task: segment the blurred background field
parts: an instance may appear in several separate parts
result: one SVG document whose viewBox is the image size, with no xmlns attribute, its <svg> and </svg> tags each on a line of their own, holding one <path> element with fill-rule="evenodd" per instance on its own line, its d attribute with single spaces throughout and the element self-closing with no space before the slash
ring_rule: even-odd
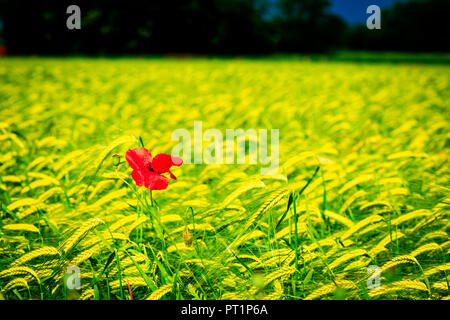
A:
<svg viewBox="0 0 450 320">
<path fill-rule="evenodd" d="M 0 289 L 5 299 L 430 299 L 449 299 L 449 137 L 450 66 L 444 63 L 403 63 L 412 57 L 402 53 L 401 61 L 369 63 L 363 54 L 359 62 L 333 61 L 302 57 L 253 59 L 153 58 L 2 58 L 0 64 L 0 227 Z M 134 188 L 128 164 L 123 160 L 126 149 L 139 147 L 139 136 L 152 153 L 169 152 L 176 142 L 170 140 L 173 130 L 184 127 L 192 132 L 194 120 L 203 120 L 203 129 L 263 128 L 280 130 L 280 170 L 269 176 L 260 175 L 259 165 L 184 165 L 173 170 L 179 180 L 171 182 L 167 190 L 152 192 L 158 206 L 150 207 L 148 190 Z M 81 290 L 68 290 L 62 282 L 68 264 L 81 268 Z M 371 290 L 367 287 L 369 265 L 380 266 L 381 287 Z M 121 155 L 122 164 L 115 168 L 112 154 Z"/>
</svg>

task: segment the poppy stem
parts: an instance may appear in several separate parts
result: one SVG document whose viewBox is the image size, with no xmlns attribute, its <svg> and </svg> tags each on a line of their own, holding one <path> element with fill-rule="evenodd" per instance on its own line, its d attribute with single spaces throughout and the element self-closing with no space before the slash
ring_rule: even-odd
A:
<svg viewBox="0 0 450 320">
<path fill-rule="evenodd" d="M 150 195 L 151 205 L 153 208 L 153 203 L 152 190 L 148 190 L 150 191 Z"/>
</svg>

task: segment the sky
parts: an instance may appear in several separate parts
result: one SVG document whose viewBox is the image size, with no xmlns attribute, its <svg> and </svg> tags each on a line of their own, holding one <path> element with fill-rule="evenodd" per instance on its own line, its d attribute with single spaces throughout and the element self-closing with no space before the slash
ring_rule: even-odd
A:
<svg viewBox="0 0 450 320">
<path fill-rule="evenodd" d="M 350 23 L 354 23 L 365 22 L 368 16 L 369 16 L 366 12 L 368 6 L 373 5 L 378 5 L 382 9 L 390 6 L 396 2 L 405 1 L 403 0 L 329 0 L 332 4 L 331 11 L 343 17 L 346 21 Z"/>
</svg>

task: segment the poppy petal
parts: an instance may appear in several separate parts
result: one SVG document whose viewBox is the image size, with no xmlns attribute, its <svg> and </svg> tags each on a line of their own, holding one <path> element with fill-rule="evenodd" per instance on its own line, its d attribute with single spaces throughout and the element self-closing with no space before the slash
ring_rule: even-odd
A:
<svg viewBox="0 0 450 320">
<path fill-rule="evenodd" d="M 156 173 L 148 171 L 146 171 L 144 182 L 144 186 L 147 188 L 151 190 L 163 190 L 167 188 L 169 183 L 169 179 L 166 177 Z"/>
<path fill-rule="evenodd" d="M 145 175 L 146 170 L 133 170 L 132 173 L 132 177 L 135 182 L 137 186 L 142 186 L 144 181 Z"/>
<path fill-rule="evenodd" d="M 152 158 L 151 154 L 147 149 L 143 148 L 137 148 L 131 150 L 131 149 L 126 152 L 126 159 L 129 164 L 132 168 L 136 170 L 140 170 L 144 168 L 149 166 L 151 164 Z"/>
<path fill-rule="evenodd" d="M 176 166 L 180 166 L 183 162 L 182 158 L 172 156 L 167 154 L 159 154 L 154 157 L 151 165 L 154 171 L 161 174 L 161 173 L 165 173 L 169 172 L 171 174 L 171 178 L 176 179 L 174 175 L 170 172 L 170 168 L 175 165 Z"/>
</svg>

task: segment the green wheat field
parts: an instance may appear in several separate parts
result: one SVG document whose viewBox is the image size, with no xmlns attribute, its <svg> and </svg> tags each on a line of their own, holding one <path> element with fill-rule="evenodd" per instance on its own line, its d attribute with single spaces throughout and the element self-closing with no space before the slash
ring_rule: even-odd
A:
<svg viewBox="0 0 450 320">
<path fill-rule="evenodd" d="M 178 59 L 4 58 L 0 60 L 0 299 L 109 299 L 114 300 L 175 299 L 449 299 L 450 263 L 450 161 L 450 64 L 341 62 L 300 59 Z M 270 175 L 261 175 L 261 165 L 185 164 L 172 170 L 178 179 L 171 181 L 167 190 L 153 191 L 135 186 L 124 152 L 144 144 L 153 154 L 170 152 L 178 142 L 171 140 L 172 131 L 182 127 L 192 132 L 195 120 L 203 120 L 203 128 L 279 129 L 279 170 Z M 79 267 L 80 289 L 68 288 L 68 266 Z"/>
</svg>

